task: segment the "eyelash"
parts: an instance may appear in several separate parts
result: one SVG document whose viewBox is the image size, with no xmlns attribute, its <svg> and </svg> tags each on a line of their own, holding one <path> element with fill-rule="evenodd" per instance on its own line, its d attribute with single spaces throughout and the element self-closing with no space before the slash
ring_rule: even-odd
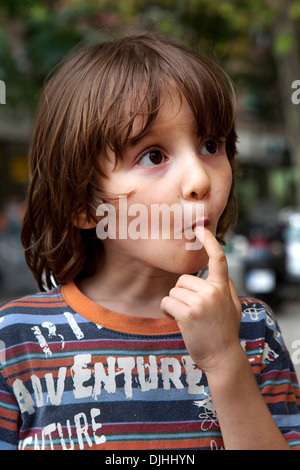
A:
<svg viewBox="0 0 300 470">
<path fill-rule="evenodd" d="M 222 149 L 222 148 L 225 144 L 225 139 L 215 138 L 208 138 L 200 147 L 200 154 L 206 156 L 214 156 L 218 154 Z M 154 163 L 151 165 L 141 165 L 141 163 L 142 159 L 146 157 L 152 153 L 159 153 L 162 158 L 164 162 L 168 159 L 167 158 L 164 154 L 164 152 L 159 149 L 155 147 L 151 147 L 141 154 L 138 158 L 137 164 L 138 164 L 142 166 L 153 166 L 153 167 L 161 165 L 163 162 Z M 208 142 L 212 142 L 216 144 L 217 148 L 215 153 L 210 153 L 208 149 L 207 151 L 209 153 L 202 153 L 201 150 Z"/>
<path fill-rule="evenodd" d="M 215 142 L 213 143 L 217 144 L 217 149 L 216 153 L 212 153 L 211 156 L 218 155 L 216 154 L 220 153 L 225 145 L 226 140 L 221 138 L 209 138 L 201 145 L 200 150 L 209 142 Z M 203 155 L 207 155 L 208 154 L 204 154 L 200 153 Z"/>
<path fill-rule="evenodd" d="M 138 159 L 138 161 L 137 163 L 142 166 L 157 166 L 161 164 L 163 162 L 156 164 L 155 163 L 152 165 L 141 165 L 141 163 L 142 159 L 146 157 L 152 153 L 159 153 L 164 160 L 164 162 L 167 158 L 164 154 L 164 152 L 159 149 L 155 147 L 153 147 L 146 150 L 146 151 L 142 153 Z"/>
</svg>

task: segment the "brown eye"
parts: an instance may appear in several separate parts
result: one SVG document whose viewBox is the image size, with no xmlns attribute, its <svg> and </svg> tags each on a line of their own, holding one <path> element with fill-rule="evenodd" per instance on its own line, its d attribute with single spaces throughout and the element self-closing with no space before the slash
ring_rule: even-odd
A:
<svg viewBox="0 0 300 470">
<path fill-rule="evenodd" d="M 200 153 L 203 155 L 216 155 L 219 151 L 219 142 L 218 142 L 215 140 L 208 140 L 201 146 Z"/>
<path fill-rule="evenodd" d="M 158 150 L 151 150 L 144 154 L 139 161 L 139 165 L 144 166 L 155 166 L 159 165 L 165 161 L 165 158 L 162 153 Z"/>
</svg>

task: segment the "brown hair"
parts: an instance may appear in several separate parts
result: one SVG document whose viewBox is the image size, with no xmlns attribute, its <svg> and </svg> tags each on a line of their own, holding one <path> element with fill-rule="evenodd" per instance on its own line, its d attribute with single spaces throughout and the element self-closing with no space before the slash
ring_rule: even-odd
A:
<svg viewBox="0 0 300 470">
<path fill-rule="evenodd" d="M 101 167 L 106 149 L 110 147 L 118 159 L 122 158 L 122 151 L 130 141 L 135 118 L 142 114 L 146 117 L 138 138 L 147 131 L 156 119 L 159 109 L 171 87 L 175 87 L 188 101 L 198 126 L 198 131 L 201 136 L 226 138 L 226 150 L 232 169 L 236 148 L 236 137 L 234 121 L 234 96 L 231 83 L 224 71 L 212 60 L 195 54 L 173 40 L 150 33 L 141 33 L 86 47 L 66 59 L 45 85 L 37 110 L 36 121 L 30 152 L 30 183 L 27 200 L 27 207 L 21 236 L 27 262 L 42 290 L 90 275 L 94 272 L 102 252 L 102 243 L 96 236 L 96 230 L 84 230 L 77 227 L 74 221 L 79 210 L 84 211 L 88 221 L 97 223 L 96 208 L 106 197 L 99 186 L 99 175 L 105 176 Z M 227 206 L 219 221 L 216 237 L 222 242 L 226 233 L 236 219 L 237 207 L 232 184 Z"/>
</svg>

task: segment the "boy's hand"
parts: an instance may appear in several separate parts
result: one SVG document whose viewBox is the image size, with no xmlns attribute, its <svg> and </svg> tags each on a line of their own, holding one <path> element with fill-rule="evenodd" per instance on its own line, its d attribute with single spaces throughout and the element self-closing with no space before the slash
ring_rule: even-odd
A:
<svg viewBox="0 0 300 470">
<path fill-rule="evenodd" d="M 220 370 L 227 362 L 228 366 L 234 358 L 237 351 L 242 352 L 238 336 L 241 316 L 241 305 L 234 286 L 228 275 L 228 269 L 226 257 L 221 247 L 211 232 L 205 228 L 203 232 L 196 228 L 195 234 L 203 244 L 209 259 L 209 274 L 206 280 L 190 275 L 182 275 L 178 280 L 174 288 L 170 289 L 169 296 L 162 299 L 161 308 L 165 316 L 170 316 L 176 320 L 181 331 L 186 347 L 194 361 L 206 373 Z"/>
<path fill-rule="evenodd" d="M 225 449 L 239 450 L 289 449 L 289 446 L 276 424 L 260 392 L 247 357 L 240 344 L 238 335 L 241 315 L 241 306 L 235 289 L 228 276 L 228 269 L 225 254 L 212 234 L 206 228 L 204 232 L 205 239 L 199 231 L 195 234 L 203 244 L 209 259 L 209 277 L 205 280 L 189 275 L 184 275 L 179 278 L 176 285 L 162 301 L 161 306 L 163 312 L 176 320 L 179 326 L 188 351 L 194 362 L 206 373 L 212 399 L 216 410 L 222 434 Z"/>
</svg>

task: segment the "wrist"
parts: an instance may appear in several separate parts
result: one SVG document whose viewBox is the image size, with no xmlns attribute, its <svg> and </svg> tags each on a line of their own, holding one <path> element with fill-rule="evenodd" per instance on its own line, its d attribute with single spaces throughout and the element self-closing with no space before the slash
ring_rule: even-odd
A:
<svg viewBox="0 0 300 470">
<path fill-rule="evenodd" d="M 225 449 L 246 450 L 261 450 L 290 449 L 276 424 L 262 396 L 256 381 L 246 354 L 240 345 L 240 350 L 236 349 L 233 355 L 229 355 L 219 362 L 219 367 L 208 369 L 206 373 L 212 399 L 215 408 L 222 433 Z"/>
<path fill-rule="evenodd" d="M 245 371 L 250 371 L 253 376 L 252 371 L 246 354 L 239 342 L 235 344 L 227 354 L 223 355 L 221 359 L 216 363 L 207 368 L 205 372 L 210 387 L 217 384 L 223 388 L 228 381 L 229 386 L 232 387 L 232 384 L 236 382 L 236 380 L 240 380 L 241 374 L 247 372 Z"/>
</svg>

